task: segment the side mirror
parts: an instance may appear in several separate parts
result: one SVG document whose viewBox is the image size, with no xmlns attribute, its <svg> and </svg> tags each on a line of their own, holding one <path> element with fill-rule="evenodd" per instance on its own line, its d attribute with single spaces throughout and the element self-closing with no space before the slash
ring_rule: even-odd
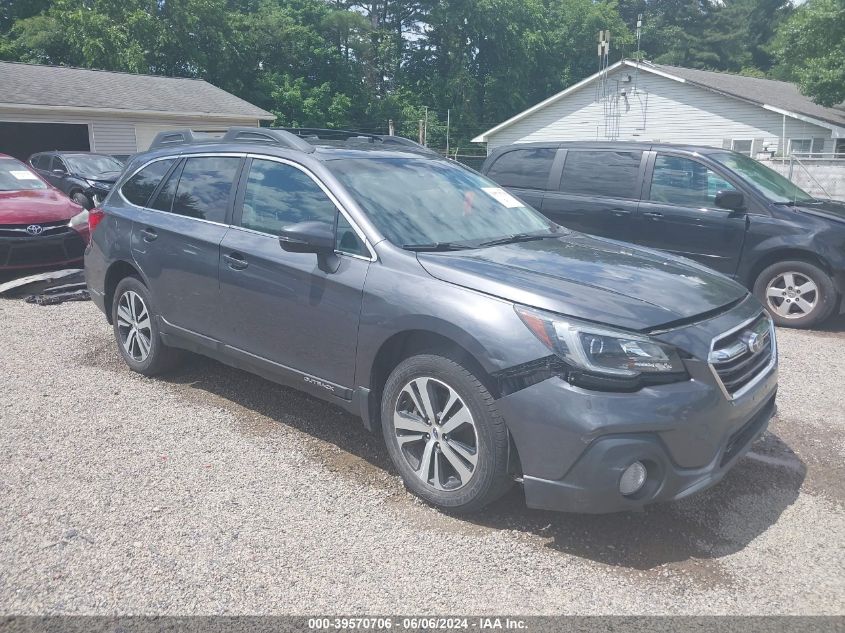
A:
<svg viewBox="0 0 845 633">
<path fill-rule="evenodd" d="M 52 171 L 54 175 L 62 176 L 67 174 L 67 173 L 64 169 L 58 168 L 52 169 Z"/>
<path fill-rule="evenodd" d="M 279 239 L 282 249 L 289 252 L 325 254 L 332 253 L 335 247 L 334 229 L 332 224 L 323 222 L 309 221 L 287 226 L 282 229 Z"/>
<path fill-rule="evenodd" d="M 333 224 L 319 221 L 307 221 L 288 226 L 283 228 L 279 237 L 279 243 L 284 251 L 296 253 L 313 253 L 317 255 L 319 269 L 328 273 L 333 273 L 339 268 L 340 260 L 335 254 L 335 237 Z"/>
<path fill-rule="evenodd" d="M 717 207 L 733 211 L 741 211 L 745 209 L 744 196 L 741 192 L 734 190 L 719 190 L 715 197 L 715 204 Z"/>
</svg>

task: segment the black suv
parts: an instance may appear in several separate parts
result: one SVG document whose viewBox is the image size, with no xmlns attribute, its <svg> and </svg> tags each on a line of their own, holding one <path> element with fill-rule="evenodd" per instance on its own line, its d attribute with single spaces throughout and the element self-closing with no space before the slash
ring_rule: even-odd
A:
<svg viewBox="0 0 845 633">
<path fill-rule="evenodd" d="M 66 152 L 52 151 L 32 155 L 29 160 L 30 165 L 46 180 L 70 197 L 75 202 L 86 209 L 90 209 L 96 204 L 103 200 L 120 174 L 125 165 L 109 155 L 86 152 Z"/>
<path fill-rule="evenodd" d="M 484 163 L 481 171 L 553 220 L 572 229 L 666 251 L 698 261 L 743 283 L 763 302 L 778 325 L 798 327 L 816 326 L 838 310 L 845 291 L 845 203 L 813 198 L 784 177 L 751 158 L 728 150 L 704 147 L 614 142 L 560 142 L 520 144 L 497 148 Z"/>
<path fill-rule="evenodd" d="M 400 150 L 354 140 L 347 148 L 268 129 L 236 128 L 217 141 L 196 139 L 190 131 L 161 134 L 150 152 L 135 157 L 100 209 L 91 212 L 92 239 L 86 255 L 86 274 L 92 297 L 113 325 L 118 351 L 131 369 L 150 376 L 172 367 L 185 348 L 319 396 L 360 416 L 368 428 L 382 430 L 391 457 L 409 489 L 433 504 L 457 510 L 476 510 L 501 495 L 516 479 L 523 482 L 528 506 L 582 512 L 604 512 L 638 508 L 650 502 L 682 498 L 718 482 L 765 429 L 775 409 L 777 357 L 774 327 L 760 303 L 740 285 L 694 262 L 571 231 L 550 221 L 478 173 L 409 145 Z"/>
</svg>

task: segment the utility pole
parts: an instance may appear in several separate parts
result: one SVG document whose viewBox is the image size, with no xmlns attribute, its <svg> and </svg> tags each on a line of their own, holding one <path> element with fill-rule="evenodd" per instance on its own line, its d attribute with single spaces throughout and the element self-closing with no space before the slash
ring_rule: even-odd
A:
<svg viewBox="0 0 845 633">
<path fill-rule="evenodd" d="M 389 124 L 389 133 L 390 137 L 395 135 L 394 123 L 393 119 L 389 119 L 388 126 Z"/>
<path fill-rule="evenodd" d="M 447 115 L 446 138 L 446 156 L 448 157 L 449 153 L 449 149 L 450 119 L 450 109 L 447 109 Z"/>
<path fill-rule="evenodd" d="M 419 144 L 424 145 L 424 120 L 420 119 L 418 123 L 419 123 Z"/>
<path fill-rule="evenodd" d="M 425 108 L 424 121 L 423 136 L 423 140 L 422 144 L 427 147 L 427 130 L 428 110 L 428 106 L 424 106 Z"/>
</svg>

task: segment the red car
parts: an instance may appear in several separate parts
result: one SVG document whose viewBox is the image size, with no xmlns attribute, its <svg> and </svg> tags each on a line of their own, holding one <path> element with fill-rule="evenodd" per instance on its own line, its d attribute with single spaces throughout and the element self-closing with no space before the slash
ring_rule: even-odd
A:
<svg viewBox="0 0 845 633">
<path fill-rule="evenodd" d="M 81 266 L 89 234 L 87 218 L 83 208 L 73 202 L 61 192 L 42 179 L 25 164 L 12 157 L 0 154 L 0 270 L 68 266 Z"/>
</svg>

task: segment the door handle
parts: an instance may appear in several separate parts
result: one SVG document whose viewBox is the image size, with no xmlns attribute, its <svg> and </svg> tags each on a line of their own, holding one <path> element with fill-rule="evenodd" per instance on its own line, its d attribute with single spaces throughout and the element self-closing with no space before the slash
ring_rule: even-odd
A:
<svg viewBox="0 0 845 633">
<path fill-rule="evenodd" d="M 663 214 L 659 212 L 645 212 L 644 211 L 643 216 L 655 219 L 663 217 Z"/>
<path fill-rule="evenodd" d="M 223 256 L 223 258 L 227 263 L 229 268 L 233 270 L 242 270 L 248 267 L 248 263 L 243 257 L 243 256 L 237 253 L 232 253 Z"/>
<path fill-rule="evenodd" d="M 619 208 L 618 208 L 610 210 L 612 214 L 618 217 L 622 217 L 629 216 L 632 214 L 631 210 Z"/>
<path fill-rule="evenodd" d="M 158 236 L 155 230 L 151 228 L 145 228 L 140 231 L 143 236 L 144 242 L 151 242 L 157 239 Z"/>
</svg>

